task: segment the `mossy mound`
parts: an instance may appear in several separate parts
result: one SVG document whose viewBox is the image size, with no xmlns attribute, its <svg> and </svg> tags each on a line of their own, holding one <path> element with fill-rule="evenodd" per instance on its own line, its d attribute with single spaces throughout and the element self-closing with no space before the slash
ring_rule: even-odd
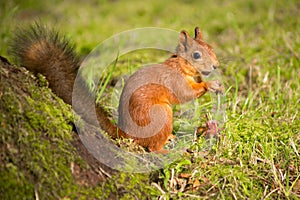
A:
<svg viewBox="0 0 300 200">
<path fill-rule="evenodd" d="M 41 76 L 36 78 L 23 68 L 16 67 L 9 65 L 3 57 L 0 62 L 0 119 L 1 123 L 0 130 L 1 134 L 0 141 L 0 175 L 1 179 L 0 184 L 0 195 L 2 199 L 31 199 L 35 198 L 44 199 L 55 199 L 66 197 L 78 196 L 83 190 L 75 175 L 76 166 L 88 167 L 78 154 L 71 142 L 74 142 L 72 128 L 73 115 L 71 108 L 54 95 L 47 87 L 47 81 Z"/>
</svg>

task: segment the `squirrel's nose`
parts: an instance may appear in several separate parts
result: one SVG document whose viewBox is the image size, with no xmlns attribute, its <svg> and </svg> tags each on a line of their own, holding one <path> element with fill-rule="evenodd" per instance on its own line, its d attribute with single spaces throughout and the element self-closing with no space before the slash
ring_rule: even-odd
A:
<svg viewBox="0 0 300 200">
<path fill-rule="evenodd" d="M 213 69 L 217 69 L 218 66 L 217 65 L 213 65 Z"/>
</svg>

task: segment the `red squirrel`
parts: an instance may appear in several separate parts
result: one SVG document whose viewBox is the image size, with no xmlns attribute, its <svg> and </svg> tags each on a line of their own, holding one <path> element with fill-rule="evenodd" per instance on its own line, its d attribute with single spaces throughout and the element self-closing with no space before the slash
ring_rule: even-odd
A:
<svg viewBox="0 0 300 200">
<path fill-rule="evenodd" d="M 98 122 L 101 128 L 105 131 L 113 138 L 117 138 L 121 137 L 134 139 L 135 142 L 144 147 L 151 152 L 167 152 L 162 148 L 168 139 L 176 137 L 172 133 L 172 124 L 173 118 L 172 105 L 179 104 L 199 98 L 209 90 L 216 93 L 223 91 L 223 87 L 219 80 L 204 82 L 201 75 L 208 75 L 220 65 L 211 46 L 204 42 L 202 36 L 201 30 L 197 27 L 195 29 L 195 37 L 192 39 L 186 31 L 181 31 L 179 35 L 178 43 L 175 54 L 162 63 L 153 65 L 139 69 L 133 74 L 129 78 L 126 82 L 119 103 L 119 117 L 117 125 L 111 122 L 106 112 L 101 105 L 96 107 L 96 113 Z M 49 83 L 49 87 L 61 98 L 68 104 L 72 104 L 72 95 L 73 87 L 80 65 L 80 61 L 74 50 L 74 46 L 64 37 L 54 30 L 49 29 L 38 23 L 27 29 L 19 30 L 14 37 L 10 46 L 10 52 L 19 63 L 33 73 L 39 73 L 44 75 Z M 83 100 L 79 103 L 84 105 L 85 101 L 85 96 L 89 96 L 87 86 L 81 77 L 80 94 Z M 84 120 L 89 121 L 89 110 L 79 109 L 75 110 Z"/>
</svg>

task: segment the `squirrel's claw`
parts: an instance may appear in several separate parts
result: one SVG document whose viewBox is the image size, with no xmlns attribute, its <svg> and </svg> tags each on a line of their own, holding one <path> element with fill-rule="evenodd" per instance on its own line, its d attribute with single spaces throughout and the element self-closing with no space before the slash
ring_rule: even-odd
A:
<svg viewBox="0 0 300 200">
<path fill-rule="evenodd" d="M 222 83 L 218 80 L 212 80 L 214 81 L 209 81 L 207 82 L 208 88 L 208 90 L 214 93 L 219 94 L 223 94 L 224 91 L 224 87 Z"/>
</svg>

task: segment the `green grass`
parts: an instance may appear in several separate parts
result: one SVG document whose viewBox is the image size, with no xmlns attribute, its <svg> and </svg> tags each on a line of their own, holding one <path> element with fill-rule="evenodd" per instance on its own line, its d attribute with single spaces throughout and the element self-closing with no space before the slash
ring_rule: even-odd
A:
<svg viewBox="0 0 300 200">
<path fill-rule="evenodd" d="M 228 119 L 220 142 L 204 158 L 201 154 L 193 153 L 182 156 L 178 161 L 155 173 L 148 185 L 140 186 L 149 192 L 152 198 L 163 196 L 167 199 L 194 199 L 198 198 L 233 199 L 295 199 L 300 198 L 300 112 L 300 83 L 299 79 L 300 69 L 300 18 L 299 14 L 300 5 L 298 1 L 245 0 L 229 1 L 195 1 L 191 0 L 177 1 L 88 1 L 53 1 L 49 0 L 42 2 L 32 0 L 30 1 L 4 1 L 0 3 L 0 54 L 9 57 L 6 53 L 7 43 L 11 37 L 15 27 L 29 23 L 38 18 L 49 25 L 55 27 L 76 43 L 78 52 L 84 56 L 103 40 L 115 34 L 128 29 L 153 26 L 173 29 L 177 31 L 184 29 L 192 33 L 195 26 L 200 26 L 204 34 L 205 40 L 213 46 L 221 63 L 220 68 L 225 86 L 230 89 L 226 97 Z M 136 65 L 163 59 L 161 55 L 144 52 L 137 55 L 123 56 L 118 60 L 121 66 Z M 129 179 L 133 182 L 142 179 L 139 175 L 129 175 Z M 127 179 L 123 177 L 123 182 L 115 185 L 124 184 Z"/>
</svg>

